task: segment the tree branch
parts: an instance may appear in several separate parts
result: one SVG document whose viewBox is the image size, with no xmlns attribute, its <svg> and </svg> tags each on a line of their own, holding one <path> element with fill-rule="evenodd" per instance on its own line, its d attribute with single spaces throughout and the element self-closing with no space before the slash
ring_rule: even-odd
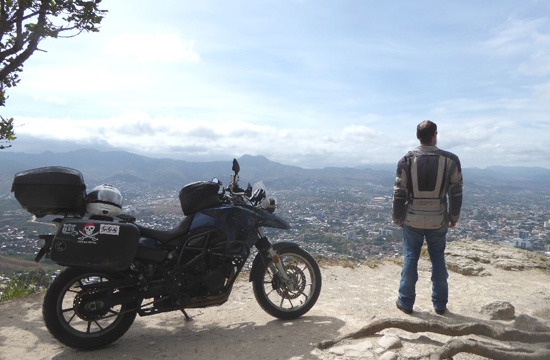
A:
<svg viewBox="0 0 550 360">
<path fill-rule="evenodd" d="M 4 68 L 0 70 L 0 79 L 6 78 L 10 73 L 14 71 L 22 65 L 32 54 L 36 49 L 40 40 L 41 40 L 46 23 L 47 17 L 47 11 L 49 7 L 49 3 L 48 0 L 41 0 L 41 4 L 38 19 L 36 25 L 36 29 L 29 35 L 28 40 L 28 44 L 25 50 L 14 58 L 11 62 L 7 63 Z M 19 41 L 20 36 L 18 36 Z M 18 26 L 22 24 L 18 24 Z"/>
<path fill-rule="evenodd" d="M 321 342 L 316 346 L 320 349 L 327 349 L 346 339 L 358 339 L 373 335 L 387 328 L 395 328 L 415 333 L 422 332 L 430 332 L 455 337 L 459 336 L 462 338 L 453 338 L 430 355 L 430 360 L 437 360 L 448 359 L 457 354 L 462 352 L 474 354 L 494 359 L 505 360 L 545 360 L 550 359 L 550 332 L 533 332 L 523 331 L 503 326 L 499 324 L 493 324 L 471 322 L 460 324 L 451 324 L 436 320 L 414 321 L 403 319 L 381 319 L 373 322 L 359 330 L 339 337 L 333 340 L 326 340 Z M 501 346 L 464 337 L 467 335 L 477 335 L 500 341 L 509 343 Z M 511 343 L 522 343 L 512 348 Z"/>
<path fill-rule="evenodd" d="M 373 335 L 387 328 L 396 328 L 414 333 L 421 332 L 431 332 L 450 336 L 479 335 L 502 341 L 513 341 L 533 344 L 550 342 L 550 333 L 528 332 L 497 325 L 491 325 L 480 323 L 448 324 L 437 320 L 421 321 L 422 322 L 403 319 L 382 319 L 375 321 L 355 332 L 344 335 L 334 340 L 327 340 L 318 344 L 319 349 L 325 349 L 330 347 L 345 339 L 358 339 Z"/>
<path fill-rule="evenodd" d="M 36 16 L 39 15 L 40 11 L 35 11 L 31 13 L 22 17 L 23 22 L 24 21 Z"/>
<path fill-rule="evenodd" d="M 457 338 L 458 339 L 453 339 L 430 355 L 430 360 L 437 360 L 448 359 L 457 354 L 463 352 L 478 355 L 492 359 L 505 360 L 516 360 L 520 359 L 525 360 L 545 360 L 550 359 L 550 350 L 542 348 L 532 347 L 501 348 L 488 344 L 481 343 L 477 341 L 469 339 Z"/>
</svg>

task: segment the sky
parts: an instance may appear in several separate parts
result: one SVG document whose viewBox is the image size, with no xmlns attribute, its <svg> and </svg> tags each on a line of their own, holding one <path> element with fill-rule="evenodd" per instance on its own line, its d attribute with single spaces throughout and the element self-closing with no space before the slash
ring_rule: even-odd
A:
<svg viewBox="0 0 550 360">
<path fill-rule="evenodd" d="M 463 0 L 459 1 L 411 0 L 164 0 L 160 2 L 145 0 L 104 0 L 100 6 L 108 11 L 98 33 L 88 33 L 72 38 L 43 40 L 32 57 L 25 63 L 19 86 L 8 90 L 8 100 L 1 116 L 15 118 L 17 139 L 7 151 L 19 152 L 68 151 L 80 149 L 123 150 L 147 156 L 197 161 L 221 161 L 246 154 L 262 155 L 274 161 L 305 168 L 360 167 L 376 164 L 395 164 L 409 150 L 417 146 L 416 127 L 422 120 L 433 120 L 438 126 L 438 146 L 459 156 L 463 167 L 513 166 L 550 167 L 550 1 L 540 0 Z"/>
</svg>

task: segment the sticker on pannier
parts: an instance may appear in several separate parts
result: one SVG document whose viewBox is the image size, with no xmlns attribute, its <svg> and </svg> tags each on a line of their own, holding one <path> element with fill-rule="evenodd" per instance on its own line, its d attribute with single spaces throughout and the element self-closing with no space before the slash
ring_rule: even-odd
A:
<svg viewBox="0 0 550 360">
<path fill-rule="evenodd" d="M 128 268 L 134 259 L 137 251 L 140 234 L 138 227 L 134 224 L 119 222 L 111 222 L 82 218 L 64 218 L 53 240 L 50 257 L 56 262 L 68 266 L 78 266 L 94 268 L 107 268 L 121 270 Z"/>
</svg>

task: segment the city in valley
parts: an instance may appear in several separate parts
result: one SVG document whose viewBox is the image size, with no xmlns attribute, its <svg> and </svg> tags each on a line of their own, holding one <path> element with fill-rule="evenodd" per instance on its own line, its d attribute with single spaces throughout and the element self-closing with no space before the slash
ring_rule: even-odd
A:
<svg viewBox="0 0 550 360">
<path fill-rule="evenodd" d="M 292 227 L 289 231 L 267 229 L 267 235 L 274 241 L 290 240 L 298 243 L 320 259 L 361 262 L 371 259 L 398 257 L 402 255 L 401 230 L 393 224 L 390 214 L 391 204 L 391 188 L 378 185 L 369 185 L 350 187 L 319 185 L 303 182 L 292 189 L 274 188 L 271 192 L 278 200 L 278 214 L 289 222 Z M 464 199 L 461 218 L 456 228 L 449 230 L 448 241 L 470 239 L 518 247 L 550 255 L 550 193 L 516 189 L 504 187 L 500 188 L 472 185 L 464 187 Z M 20 207 L 12 194 L 3 194 L 0 199 L 0 256 L 32 260 L 43 243 L 37 235 L 56 231 L 51 223 L 52 216 L 37 219 Z M 134 216 L 139 224 L 160 229 L 169 229 L 177 225 L 183 216 L 178 198 L 178 189 L 156 188 L 149 185 L 124 184 L 117 185 L 124 195 L 124 212 Z M 2 269 L 4 282 L 10 276 Z"/>
</svg>

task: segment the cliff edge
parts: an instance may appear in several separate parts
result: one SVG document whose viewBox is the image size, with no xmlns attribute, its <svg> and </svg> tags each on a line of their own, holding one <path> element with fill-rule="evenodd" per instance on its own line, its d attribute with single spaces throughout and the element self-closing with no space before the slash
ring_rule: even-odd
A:
<svg viewBox="0 0 550 360">
<path fill-rule="evenodd" d="M 251 285 L 244 276 L 238 281 L 228 302 L 220 307 L 188 310 L 193 319 L 187 323 L 181 313 L 173 312 L 137 319 L 131 329 L 117 342 L 103 349 L 87 352 L 77 351 L 61 345 L 47 332 L 41 317 L 42 294 L 0 304 L 0 359 L 82 359 L 171 359 L 175 358 L 198 359 L 349 359 L 434 359 L 435 353 L 457 340 L 464 341 L 510 353 L 526 350 L 525 356 L 517 357 L 517 352 L 511 358 L 534 358 L 548 350 L 550 338 L 550 262 L 546 258 L 530 252 L 473 241 L 448 243 L 447 256 L 449 269 L 450 298 L 447 315 L 437 315 L 431 305 L 430 262 L 425 257 L 420 260 L 416 302 L 413 315 L 405 315 L 395 307 L 401 265 L 397 261 L 384 261 L 373 268 L 364 265 L 354 267 L 322 266 L 323 288 L 316 306 L 305 316 L 295 321 L 281 321 L 268 316 L 255 301 Z M 467 324 L 514 332 L 504 340 L 485 334 L 462 335 L 452 332 Z M 461 351 L 453 359 L 483 359 L 488 358 Z M 527 339 L 542 338 L 525 344 L 521 334 L 532 334 Z M 439 327 L 451 329 L 449 334 L 432 332 Z M 365 330 L 381 324 L 382 328 L 369 332 Z"/>
</svg>

